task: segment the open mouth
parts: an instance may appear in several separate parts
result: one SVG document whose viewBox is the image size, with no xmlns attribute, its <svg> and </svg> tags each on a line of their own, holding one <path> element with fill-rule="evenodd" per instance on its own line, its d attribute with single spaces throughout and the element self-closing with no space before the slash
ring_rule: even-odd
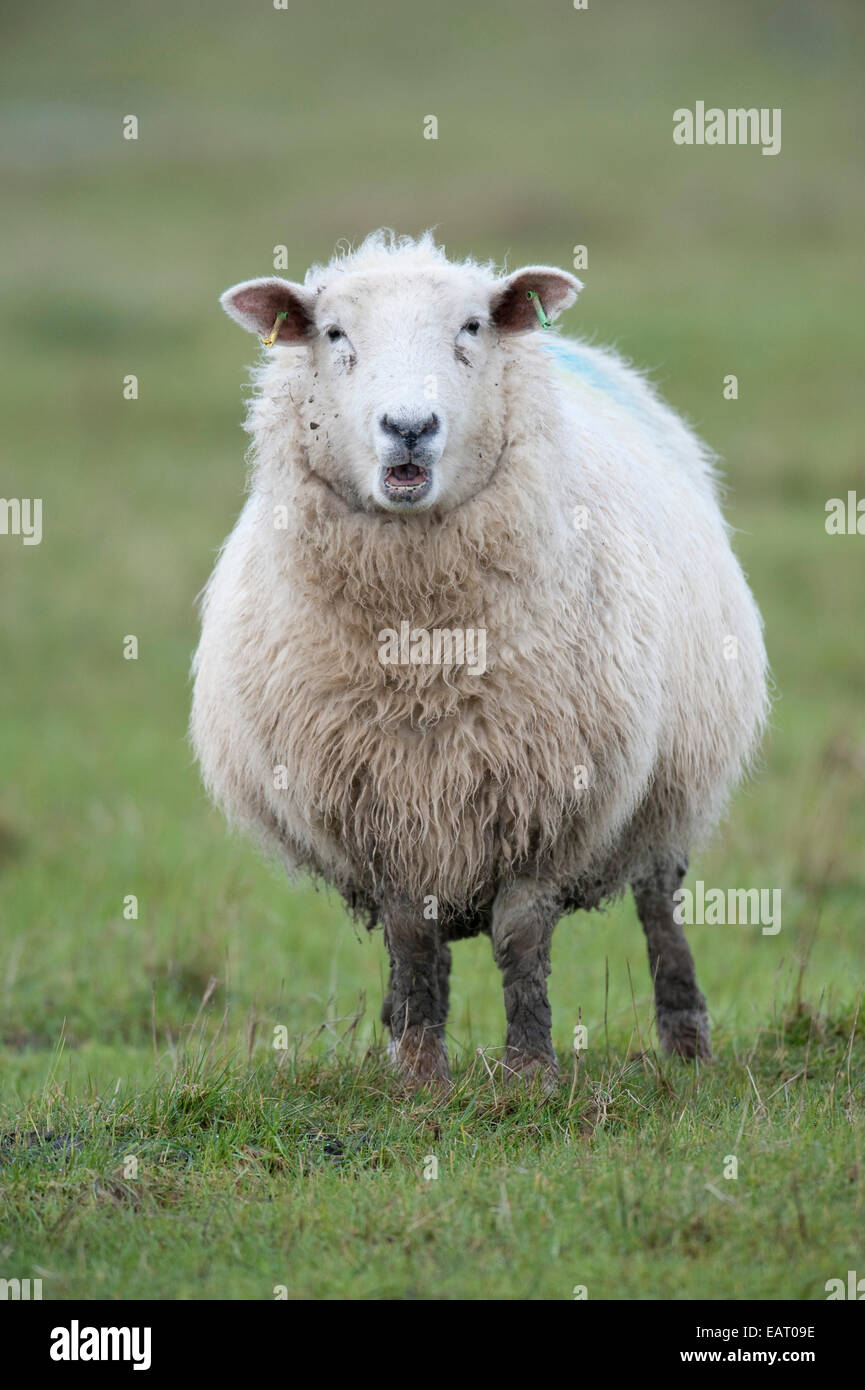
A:
<svg viewBox="0 0 865 1390">
<path fill-rule="evenodd" d="M 408 501 L 416 501 L 429 490 L 431 483 L 429 471 L 424 467 L 413 462 L 388 467 L 384 473 L 384 487 L 390 498 Z"/>
</svg>

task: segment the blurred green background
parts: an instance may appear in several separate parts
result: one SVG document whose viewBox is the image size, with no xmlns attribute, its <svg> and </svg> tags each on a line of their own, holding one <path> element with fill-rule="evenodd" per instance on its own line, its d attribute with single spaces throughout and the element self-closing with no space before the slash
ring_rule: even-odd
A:
<svg viewBox="0 0 865 1390">
<path fill-rule="evenodd" d="M 644 367 L 724 459 L 735 542 L 764 613 L 779 697 L 760 775 L 737 798 L 729 822 L 692 870 L 708 884 L 783 888 L 783 931 L 772 938 L 746 927 L 693 929 L 699 971 L 723 1049 L 768 1026 L 807 959 L 805 991 L 826 1010 L 850 1008 L 865 978 L 862 896 L 865 756 L 864 537 L 826 536 L 825 501 L 865 487 L 862 444 L 862 5 L 855 3 L 605 3 L 456 3 L 240 3 L 45 3 L 2 17 L 2 298 L 3 496 L 44 498 L 44 540 L 37 548 L 0 536 L 2 598 L 0 980 L 7 1079 L 23 1089 L 46 1076 L 48 1051 L 65 1030 L 64 1074 L 94 1084 L 149 1074 L 154 1052 L 178 1037 L 215 978 L 214 1008 L 230 1003 L 228 1035 L 242 1037 L 252 1016 L 264 1041 L 277 1022 L 316 1050 L 361 1006 L 361 1036 L 373 1037 L 384 973 L 380 937 L 359 941 L 338 902 L 307 887 L 291 888 L 207 807 L 185 740 L 196 597 L 242 502 L 244 373 L 255 347 L 219 310 L 216 296 L 231 282 L 272 271 L 274 246 L 287 245 L 290 277 L 381 224 L 411 234 L 433 224 L 451 253 L 570 266 L 574 245 L 587 245 L 586 288 L 564 331 L 611 343 Z M 610 965 L 610 1029 L 624 1046 L 633 1026 L 629 961 L 642 1023 L 650 1019 L 649 979 L 633 907 L 626 902 L 608 914 L 562 923 L 555 942 L 552 990 L 557 1045 L 567 1049 L 578 1007 L 590 1029 L 603 1024 L 605 967 Z M 755 147 L 679 148 L 672 143 L 672 110 L 695 104 L 783 108 L 783 152 L 771 159 Z M 456 949 L 451 1033 L 455 1052 L 503 1040 L 503 1004 L 486 940 Z M 722 399 L 725 374 L 739 376 L 739 400 Z M 123 660 L 124 635 L 138 635 L 140 659 Z M 139 117 L 139 140 L 121 138 L 125 115 Z M 122 399 L 125 375 L 139 377 L 139 400 Z M 123 920 L 126 894 L 140 898 L 139 920 Z M 438 141 L 422 138 L 427 114 L 439 118 Z"/>
</svg>

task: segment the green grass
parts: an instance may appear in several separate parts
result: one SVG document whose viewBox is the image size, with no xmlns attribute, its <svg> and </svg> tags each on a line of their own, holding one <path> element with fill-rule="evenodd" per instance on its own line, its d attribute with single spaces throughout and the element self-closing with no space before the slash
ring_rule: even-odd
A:
<svg viewBox="0 0 865 1390">
<path fill-rule="evenodd" d="M 19 1263 L 41 1276 L 54 1297 L 271 1299 L 282 1285 L 288 1298 L 571 1298 L 577 1284 L 592 1298 L 823 1298 L 825 1280 L 857 1264 L 863 1204 L 862 1127 L 853 1081 L 854 1019 L 824 1019 L 801 1009 L 777 1018 L 741 1052 L 725 1037 L 719 1065 L 698 1071 L 639 1052 L 631 1060 L 589 1048 L 553 1099 L 502 1089 L 493 1052 L 469 1059 L 451 1097 L 405 1096 L 376 1056 L 357 1044 L 354 1019 L 333 1028 L 327 1052 L 314 1058 L 287 1054 L 279 1061 L 224 1057 L 211 1044 L 179 1053 L 152 1078 L 122 1077 L 100 1093 L 87 1081 L 88 1051 L 74 1064 L 76 1099 L 54 1078 L 0 1147 L 5 1232 Z"/>
<path fill-rule="evenodd" d="M 862 186 L 860 171 L 861 6 L 730 3 L 720 17 L 691 3 L 597 5 L 400 6 L 296 5 L 289 15 L 237 3 L 64 6 L 53 1 L 8 20 L 0 62 L 7 253 L 0 262 L 4 495 L 44 498 L 44 542 L 37 548 L 0 536 L 0 1042 L 0 1277 L 44 1275 L 45 1297 L 267 1298 L 283 1283 L 292 1297 L 568 1297 L 579 1283 L 594 1297 L 823 1298 L 825 1280 L 861 1266 L 863 1045 L 855 1013 L 865 985 L 862 845 L 865 840 L 865 539 L 825 535 L 825 500 L 865 486 L 861 452 Z M 762 768 L 690 874 L 710 884 L 782 888 L 783 930 L 693 927 L 692 941 L 715 1027 L 716 1065 L 698 1072 L 654 1060 L 649 974 L 632 904 L 561 923 L 554 944 L 551 1001 L 565 1080 L 554 1098 L 504 1096 L 488 1074 L 504 1036 L 501 990 L 487 940 L 456 947 L 450 1039 L 458 1085 L 447 1101 L 406 1098 L 381 1061 L 376 1021 L 385 972 L 381 936 L 360 939 L 335 899 L 284 879 L 208 810 L 185 740 L 196 597 L 241 503 L 243 380 L 253 347 L 215 305 L 225 285 L 271 269 L 274 244 L 288 245 L 291 276 L 380 223 L 411 232 L 433 223 L 454 253 L 569 265 L 574 244 L 590 247 L 585 291 L 566 325 L 649 365 L 668 398 L 723 456 L 736 543 L 763 611 L 778 695 Z M 674 148 L 672 109 L 696 101 L 783 107 L 783 153 Z M 570 1038 L 581 1018 L 590 1040 L 574 1084 Z M 122 142 L 120 119 L 138 113 L 141 140 Z M 422 141 L 425 114 L 439 115 L 439 141 Z M 125 374 L 139 376 L 140 400 L 121 399 Z M 739 400 L 722 399 L 726 373 L 739 375 Z M 288 1031 L 288 1056 L 274 1058 L 274 1028 Z M 127 633 L 139 637 L 139 660 L 121 659 Z M 739 1157 L 738 1180 L 723 1179 L 726 1154 Z M 439 1157 L 438 1180 L 422 1177 L 429 1153 Z M 137 920 L 122 916 L 127 894 L 140 900 Z"/>
</svg>

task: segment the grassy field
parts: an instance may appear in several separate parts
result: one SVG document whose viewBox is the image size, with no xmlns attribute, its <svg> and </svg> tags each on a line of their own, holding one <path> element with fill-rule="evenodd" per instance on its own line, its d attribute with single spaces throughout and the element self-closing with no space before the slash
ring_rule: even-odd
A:
<svg viewBox="0 0 865 1390">
<path fill-rule="evenodd" d="M 861 396 L 861 68 L 865 15 L 856 3 L 594 4 L 400 6 L 227 4 L 46 4 L 5 17 L 1 53 L 5 251 L 0 263 L 4 497 L 43 498 L 43 543 L 0 535 L 0 1040 L 0 1277 L 43 1277 L 46 1298 L 270 1298 L 281 1284 L 291 1298 L 566 1298 L 580 1285 L 596 1298 L 824 1298 L 825 1280 L 864 1266 L 862 991 L 865 984 L 865 538 L 825 534 L 825 501 L 865 490 Z M 696 1071 L 655 1058 L 648 971 L 633 905 L 561 923 L 554 944 L 551 996 L 564 1080 L 554 1098 L 503 1096 L 493 1073 L 504 1030 L 500 984 L 486 939 L 456 947 L 450 1039 L 459 1081 L 449 1099 L 406 1098 L 382 1061 L 377 1016 L 385 976 L 381 936 L 360 939 L 336 900 L 285 881 L 207 807 L 185 739 L 197 595 L 242 501 L 244 372 L 254 345 L 217 309 L 217 294 L 235 280 L 272 271 L 274 246 L 287 245 L 290 277 L 381 223 L 413 233 L 432 223 L 453 253 L 570 266 L 574 245 L 587 245 L 586 289 L 565 330 L 612 343 L 645 367 L 724 459 L 736 545 L 764 613 L 778 696 L 762 767 L 688 881 L 782 889 L 782 931 L 695 926 L 690 933 L 714 1025 L 716 1065 Z M 696 103 L 783 108 L 783 149 L 674 147 L 672 111 Z M 591 1042 L 575 1068 L 569 1045 L 580 1017 Z M 124 141 L 121 121 L 137 114 L 140 139 Z M 722 398 L 725 374 L 738 375 L 739 400 Z M 139 377 L 139 399 L 123 400 L 125 375 Z M 438 141 L 421 134 L 428 113 L 439 117 Z M 122 659 L 127 634 L 139 638 L 138 660 Z"/>
</svg>

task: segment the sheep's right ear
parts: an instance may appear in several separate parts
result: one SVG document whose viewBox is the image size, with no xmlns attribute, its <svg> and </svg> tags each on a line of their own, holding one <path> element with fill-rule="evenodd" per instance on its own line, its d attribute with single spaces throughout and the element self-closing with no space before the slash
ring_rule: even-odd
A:
<svg viewBox="0 0 865 1390">
<path fill-rule="evenodd" d="M 220 302 L 227 313 L 248 331 L 257 333 L 261 338 L 269 338 L 277 330 L 273 341 L 286 345 L 295 345 L 308 341 L 313 331 L 313 295 L 301 285 L 275 277 L 267 277 L 240 283 L 227 290 L 220 298 Z"/>
</svg>

